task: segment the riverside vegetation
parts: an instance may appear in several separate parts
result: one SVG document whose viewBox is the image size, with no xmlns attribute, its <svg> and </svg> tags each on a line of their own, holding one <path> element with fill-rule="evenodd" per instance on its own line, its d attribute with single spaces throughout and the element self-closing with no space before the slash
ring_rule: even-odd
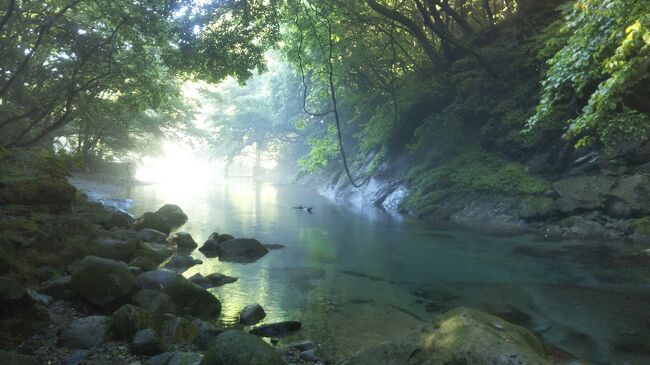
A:
<svg viewBox="0 0 650 365">
<path fill-rule="evenodd" d="M 202 263 L 187 255 L 196 248 L 223 261 L 252 264 L 275 249 L 283 249 L 280 245 L 264 245 L 253 239 L 239 239 L 226 234 L 213 233 L 200 248 L 188 233 L 175 231 L 189 219 L 178 206 L 169 204 L 135 219 L 127 214 L 88 200 L 66 181 L 59 168 L 52 169 L 52 161 L 42 156 L 31 156 L 28 164 L 19 164 L 27 157 L 4 153 L 3 158 L 1 237 L 0 246 L 3 262 L 0 280 L 0 302 L 3 308 L 0 323 L 0 358 L 3 364 L 253 364 L 325 364 L 316 345 L 309 341 L 295 343 L 282 341 L 284 336 L 300 329 L 300 322 L 292 320 L 255 326 L 267 315 L 257 303 L 242 308 L 239 325 L 231 329 L 216 326 L 223 298 L 217 298 L 205 288 L 231 284 L 238 279 L 214 273 L 205 277 L 199 274 L 187 278 L 181 275 L 188 268 Z M 528 330 L 486 313 L 466 308 L 457 308 L 446 313 L 405 338 L 363 351 L 340 363 L 345 364 L 463 363 L 484 364 L 504 363 L 547 364 L 587 364 L 549 345 L 544 345 Z M 273 346 L 260 338 L 271 338 Z M 24 169 L 6 168 L 23 165 Z"/>
<path fill-rule="evenodd" d="M 320 361 L 312 344 L 279 344 L 280 351 L 246 331 L 217 328 L 214 321 L 220 311 L 220 301 L 205 288 L 236 279 L 219 276 L 185 278 L 180 273 L 197 262 L 189 255 L 193 240 L 175 229 L 188 219 L 179 207 L 168 205 L 135 219 L 83 198 L 65 179 L 66 171 L 155 154 L 169 140 L 194 143 L 229 166 L 244 155 L 253 155 L 255 176 L 263 175 L 262 159 L 275 159 L 279 176 L 317 187 L 323 195 L 359 204 L 369 204 L 435 221 L 441 220 L 505 231 L 533 231 L 553 239 L 580 238 L 650 242 L 650 108 L 650 2 L 639 0 L 407 0 L 325 0 L 168 1 L 0 0 L 0 276 L 0 363 L 44 363 L 265 364 Z M 530 332 L 487 314 L 458 307 L 408 336 L 344 359 L 343 364 L 548 364 L 585 363 L 538 341 Z M 251 264 L 270 249 L 255 240 L 221 235 L 210 236 L 202 251 L 221 258 Z M 650 254 L 643 249 L 630 260 L 646 266 Z M 259 319 L 259 307 L 244 311 Z M 279 327 L 296 329 L 297 323 L 286 322 Z"/>
</svg>

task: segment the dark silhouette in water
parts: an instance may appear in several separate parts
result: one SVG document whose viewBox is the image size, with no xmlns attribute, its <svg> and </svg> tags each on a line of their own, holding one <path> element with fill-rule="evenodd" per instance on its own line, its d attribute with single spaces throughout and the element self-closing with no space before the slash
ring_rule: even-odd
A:
<svg viewBox="0 0 650 365">
<path fill-rule="evenodd" d="M 293 209 L 297 209 L 302 210 L 308 213 L 312 214 L 313 207 L 294 206 Z"/>
</svg>

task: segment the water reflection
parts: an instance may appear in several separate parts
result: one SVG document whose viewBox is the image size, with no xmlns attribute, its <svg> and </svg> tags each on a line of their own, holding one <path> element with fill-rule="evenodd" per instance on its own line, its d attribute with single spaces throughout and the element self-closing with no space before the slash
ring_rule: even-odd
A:
<svg viewBox="0 0 650 365">
<path fill-rule="evenodd" d="M 254 264 L 223 263 L 216 258 L 205 258 L 198 250 L 191 253 L 205 262 L 190 269 L 184 275 L 219 273 L 240 278 L 237 282 L 210 290 L 223 302 L 222 323 L 234 326 L 241 308 L 250 303 L 260 303 L 267 312 L 266 322 L 297 319 L 303 321 L 303 328 L 295 338 L 310 338 L 322 344 L 329 355 L 337 357 L 354 352 L 360 348 L 406 332 L 419 323 L 451 308 L 463 305 L 490 311 L 529 328 L 548 342 L 601 364 L 612 363 L 647 364 L 650 347 L 650 314 L 647 310 L 650 300 L 650 277 L 648 269 L 624 260 L 628 252 L 639 248 L 626 243 L 570 242 L 544 242 L 532 235 L 509 236 L 490 236 L 465 229 L 437 228 L 409 219 L 395 219 L 381 210 L 353 208 L 332 204 L 310 192 L 288 187 L 254 183 L 246 178 L 221 184 L 188 186 L 143 185 L 134 187 L 125 195 L 136 202 L 132 212 L 137 215 L 157 208 L 165 203 L 176 203 L 191 217 L 184 228 L 201 244 L 214 231 L 241 237 L 254 237 L 265 243 L 281 243 L 287 248 L 272 251 Z M 298 205 L 315 206 L 313 215 L 290 208 Z"/>
</svg>

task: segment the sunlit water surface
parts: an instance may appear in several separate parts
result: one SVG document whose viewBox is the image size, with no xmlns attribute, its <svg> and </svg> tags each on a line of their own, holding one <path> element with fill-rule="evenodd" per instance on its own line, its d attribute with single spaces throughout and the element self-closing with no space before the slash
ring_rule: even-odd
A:
<svg viewBox="0 0 650 365">
<path fill-rule="evenodd" d="M 190 217 L 183 229 L 189 232 L 200 245 L 214 231 L 241 237 L 254 237 L 265 243 L 282 243 L 286 248 L 272 251 L 257 262 L 249 264 L 228 263 L 204 257 L 197 249 L 192 255 L 203 260 L 203 264 L 190 269 L 184 275 L 220 273 L 240 278 L 237 282 L 211 290 L 224 304 L 220 321 L 227 325 L 236 325 L 240 308 L 250 303 L 260 303 L 268 314 L 264 323 L 297 319 L 302 321 L 304 329 L 288 340 L 311 339 L 320 344 L 329 359 L 338 359 L 362 348 L 405 333 L 415 326 L 453 307 L 468 306 L 485 310 L 531 329 L 546 342 L 600 364 L 650 364 L 650 277 L 647 270 L 624 258 L 631 252 L 642 248 L 631 244 L 575 241 L 551 242 L 532 235 L 498 236 L 456 227 L 434 227 L 422 221 L 396 216 L 374 208 L 356 208 L 327 201 L 312 192 L 295 187 L 253 183 L 247 179 L 207 185 L 163 184 L 134 186 L 114 194 L 113 198 L 131 198 L 135 203 L 131 211 L 136 215 L 156 209 L 165 203 L 177 203 Z M 313 214 L 293 209 L 295 205 L 315 206 Z"/>
</svg>

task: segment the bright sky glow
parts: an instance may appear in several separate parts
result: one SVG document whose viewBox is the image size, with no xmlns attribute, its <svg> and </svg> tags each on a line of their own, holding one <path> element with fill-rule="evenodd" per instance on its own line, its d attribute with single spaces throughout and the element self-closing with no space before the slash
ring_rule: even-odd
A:
<svg viewBox="0 0 650 365">
<path fill-rule="evenodd" d="M 146 182 L 178 184 L 186 185 L 191 184 L 202 184 L 209 183 L 222 174 L 222 168 L 215 163 L 208 161 L 207 157 L 200 154 L 188 146 L 183 144 L 169 142 L 164 145 L 162 156 L 154 158 L 150 157 L 145 157 L 137 168 L 136 175 L 136 179 Z"/>
</svg>

